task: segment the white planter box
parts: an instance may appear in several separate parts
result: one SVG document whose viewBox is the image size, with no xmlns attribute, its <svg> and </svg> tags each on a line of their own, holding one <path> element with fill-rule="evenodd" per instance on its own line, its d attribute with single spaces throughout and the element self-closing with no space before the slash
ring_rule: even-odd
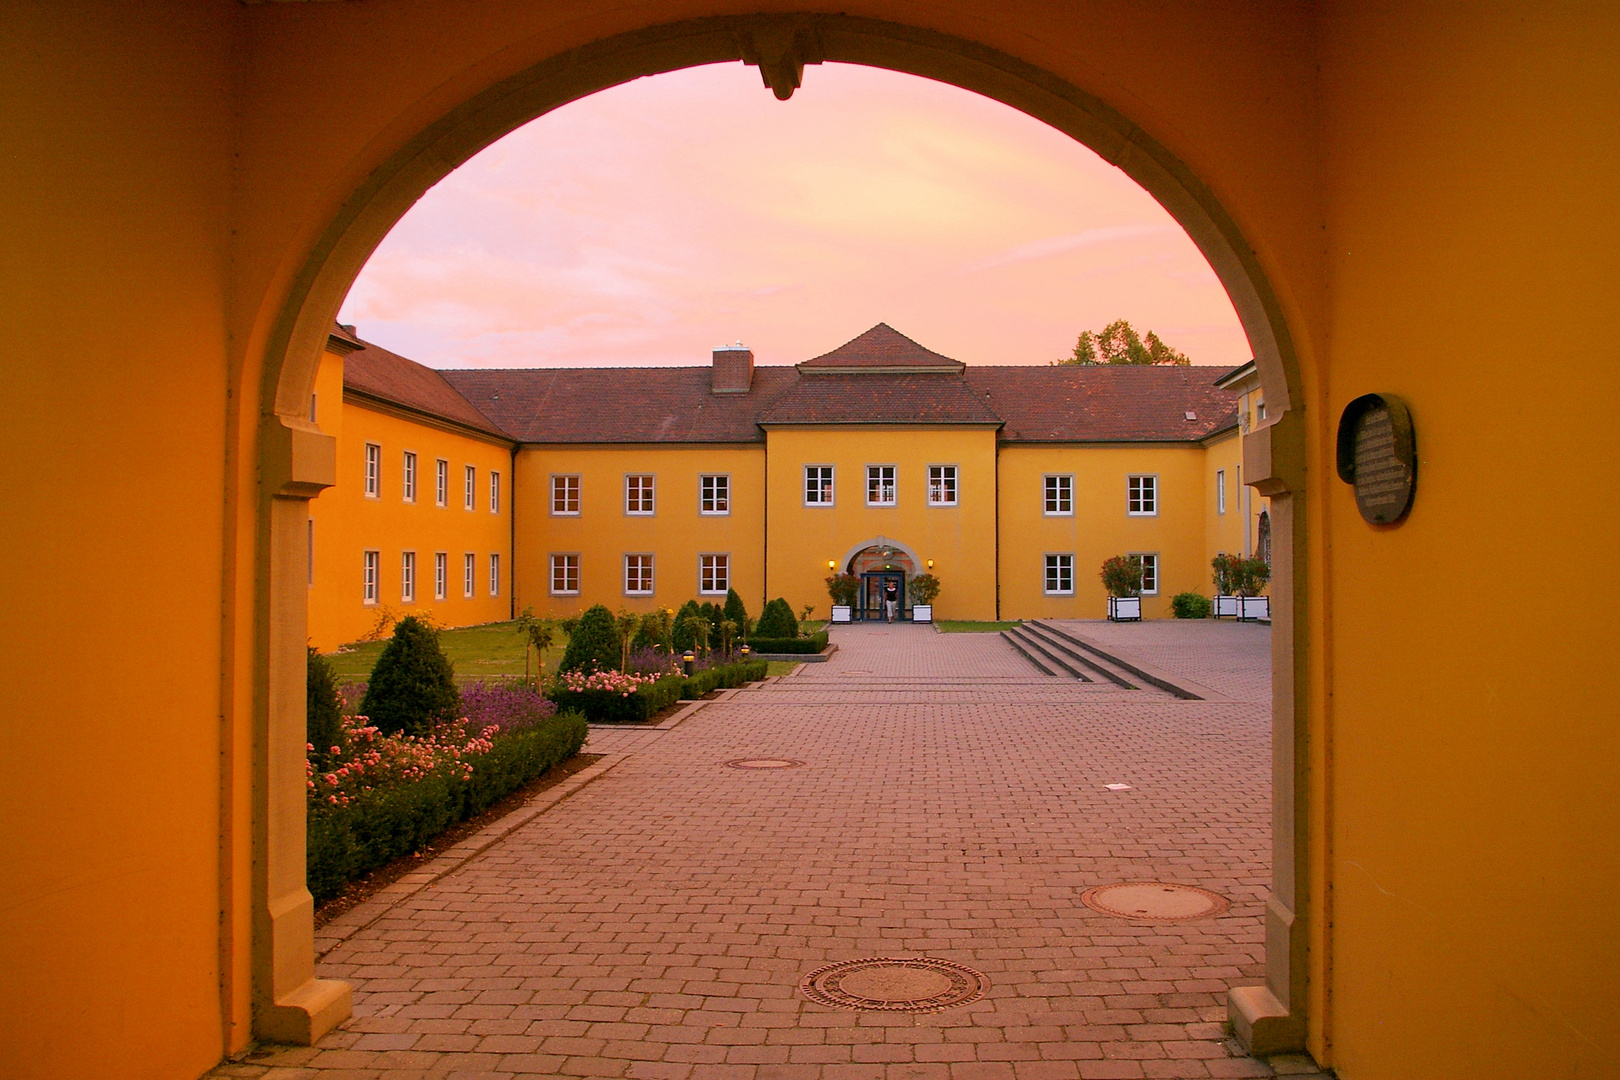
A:
<svg viewBox="0 0 1620 1080">
<path fill-rule="evenodd" d="M 833 605 L 831 609 L 831 622 L 836 624 L 839 623 L 850 623 L 852 610 L 850 606 L 842 605 Z"/>
<path fill-rule="evenodd" d="M 1264 596 L 1242 598 L 1241 612 L 1240 616 L 1241 620 L 1270 619 L 1269 596 Z"/>
<path fill-rule="evenodd" d="M 1108 597 L 1108 620 L 1113 621 L 1141 621 L 1141 597 Z"/>
<path fill-rule="evenodd" d="M 1232 595 L 1217 595 L 1214 599 L 1214 618 L 1240 618 L 1241 614 L 1240 598 Z"/>
<path fill-rule="evenodd" d="M 932 623 L 932 611 L 931 604 L 915 604 L 912 609 L 912 618 L 914 622 L 921 623 Z"/>
</svg>

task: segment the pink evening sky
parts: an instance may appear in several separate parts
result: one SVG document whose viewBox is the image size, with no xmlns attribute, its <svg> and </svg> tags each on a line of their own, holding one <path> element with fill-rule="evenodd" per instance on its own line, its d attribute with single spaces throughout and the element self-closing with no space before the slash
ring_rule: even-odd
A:
<svg viewBox="0 0 1620 1080">
<path fill-rule="evenodd" d="M 1239 364 L 1252 354 L 1221 283 L 1186 234 L 1147 193 L 1084 146 L 1018 111 L 950 85 L 848 64 L 809 67 L 802 87 L 788 103 L 774 100 L 754 69 L 728 64 L 684 70 L 612 88 L 560 108 L 491 145 L 427 193 L 380 245 L 347 297 L 341 317 L 368 340 L 434 367 L 634 366 L 707 364 L 712 347 L 740 340 L 753 348 L 758 364 L 789 364 L 825 352 L 883 320 L 931 349 L 973 364 L 1044 364 L 1069 354 L 1079 332 L 1124 317 L 1205 364 Z"/>
</svg>

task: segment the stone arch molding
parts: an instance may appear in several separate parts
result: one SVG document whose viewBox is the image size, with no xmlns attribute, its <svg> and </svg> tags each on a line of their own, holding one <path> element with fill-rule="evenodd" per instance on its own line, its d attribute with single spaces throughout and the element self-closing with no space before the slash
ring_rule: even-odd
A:
<svg viewBox="0 0 1620 1080">
<path fill-rule="evenodd" d="M 881 535 L 859 543 L 848 549 L 839 564 L 843 572 L 847 572 L 851 562 L 859 553 L 869 548 L 886 545 L 905 555 L 920 572 L 926 567 L 925 561 L 919 557 L 915 549 L 899 541 Z"/>
<path fill-rule="evenodd" d="M 1196 243 L 1225 287 L 1249 339 L 1272 419 L 1263 435 L 1256 465 L 1245 468 L 1249 481 L 1272 499 L 1274 540 L 1284 565 L 1273 579 L 1276 681 L 1285 684 L 1274 702 L 1276 874 L 1267 919 L 1268 983 L 1242 1005 L 1234 993 L 1233 1022 L 1257 1049 L 1303 1045 L 1304 920 L 1298 913 L 1306 863 L 1295 777 L 1303 777 L 1303 740 L 1294 740 L 1295 702 L 1304 700 L 1293 660 L 1298 611 L 1287 560 L 1304 558 L 1288 496 L 1300 494 L 1304 460 L 1297 433 L 1302 399 L 1298 363 L 1280 305 L 1251 247 L 1208 188 L 1169 151 L 1109 104 L 1038 67 L 976 42 L 906 25 L 844 15 L 774 14 L 702 18 L 629 32 L 552 56 L 454 106 L 427 125 L 350 192 L 301 266 L 268 336 L 259 457 L 265 513 L 259 539 L 259 623 L 267 655 L 259 656 L 255 748 L 254 1014 L 257 1035 L 310 1042 L 348 1015 L 348 988 L 314 979 L 311 906 L 303 884 L 303 705 L 304 583 L 297 566 L 308 499 L 336 480 L 331 442 L 307 420 L 307 404 L 329 328 L 350 286 L 379 242 L 423 193 L 472 155 L 521 125 L 579 97 L 638 78 L 703 64 L 742 61 L 759 68 L 767 88 L 784 99 L 798 86 L 805 65 L 844 61 L 944 81 L 1004 103 L 1068 134 L 1126 173 L 1160 202 Z"/>
</svg>

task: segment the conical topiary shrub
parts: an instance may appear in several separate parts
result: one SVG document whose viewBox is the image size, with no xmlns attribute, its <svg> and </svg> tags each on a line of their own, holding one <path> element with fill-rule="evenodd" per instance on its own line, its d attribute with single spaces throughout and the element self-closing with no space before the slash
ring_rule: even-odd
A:
<svg viewBox="0 0 1620 1080">
<path fill-rule="evenodd" d="M 750 620 L 745 606 L 739 594 L 733 589 L 728 589 L 722 612 L 724 618 L 737 626 L 740 633 L 746 635 L 750 627 Z"/>
<path fill-rule="evenodd" d="M 308 647 L 306 686 L 307 691 L 306 734 L 307 742 L 313 748 L 308 752 L 309 760 L 318 763 L 324 761 L 339 738 L 342 705 L 338 694 L 335 677 L 330 662 L 313 648 Z"/>
<path fill-rule="evenodd" d="M 613 613 L 603 605 L 594 605 L 582 615 L 570 638 L 559 668 L 561 672 L 599 670 L 604 671 L 617 670 L 621 659 L 620 637 Z"/>
<path fill-rule="evenodd" d="M 455 719 L 460 711 L 460 698 L 454 682 L 452 666 L 441 650 L 436 630 L 415 616 L 409 616 L 396 623 L 392 637 L 371 673 L 367 691 L 359 711 L 384 733 L 400 732 L 423 733 L 436 721 Z"/>
<path fill-rule="evenodd" d="M 696 600 L 689 600 L 677 611 L 672 629 L 672 638 L 675 652 L 680 655 L 694 648 L 694 639 L 689 618 L 700 613 L 700 608 Z"/>
<path fill-rule="evenodd" d="M 758 622 L 754 633 L 756 637 L 763 639 L 797 638 L 798 633 L 797 618 L 785 599 L 779 597 L 767 603 Z"/>
</svg>

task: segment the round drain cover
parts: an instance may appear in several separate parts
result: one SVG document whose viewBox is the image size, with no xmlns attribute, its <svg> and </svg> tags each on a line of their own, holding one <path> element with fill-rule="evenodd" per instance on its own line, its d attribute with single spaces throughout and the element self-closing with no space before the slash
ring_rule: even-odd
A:
<svg viewBox="0 0 1620 1080">
<path fill-rule="evenodd" d="M 1229 902 L 1218 894 L 1198 887 L 1158 882 L 1136 882 L 1099 886 L 1086 891 L 1080 899 L 1086 906 L 1104 914 L 1134 920 L 1161 922 L 1175 922 L 1216 916 L 1228 910 Z"/>
<path fill-rule="evenodd" d="M 969 1003 L 981 997 L 989 985 L 983 973 L 949 961 L 932 957 L 898 958 L 880 957 L 841 962 L 820 967 L 805 977 L 800 990 L 810 1001 L 834 1007 L 871 1011 L 931 1012 Z"/>
<path fill-rule="evenodd" d="M 728 767 L 740 769 L 755 769 L 759 770 L 782 769 L 788 769 L 802 766 L 804 762 L 792 759 L 778 758 L 747 758 L 731 760 L 725 763 Z"/>
</svg>

